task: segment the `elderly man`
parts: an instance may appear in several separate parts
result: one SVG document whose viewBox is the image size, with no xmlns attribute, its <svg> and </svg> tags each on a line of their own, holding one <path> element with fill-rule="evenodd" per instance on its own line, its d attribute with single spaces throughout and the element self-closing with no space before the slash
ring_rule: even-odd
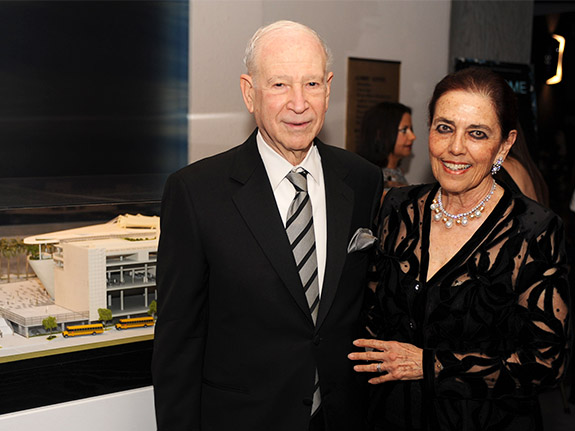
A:
<svg viewBox="0 0 575 431">
<path fill-rule="evenodd" d="M 362 251 L 347 253 L 348 243 L 358 228 L 371 227 L 382 190 L 381 171 L 354 154 L 323 144 L 317 139 L 327 111 L 333 74 L 329 70 L 329 50 L 313 30 L 296 22 L 280 21 L 258 30 L 246 49 L 247 74 L 241 75 L 241 88 L 245 104 L 254 117 L 258 128 L 242 145 L 189 166 L 172 175 L 166 184 L 161 215 L 161 236 L 158 257 L 158 312 L 153 361 L 156 411 L 159 430 L 270 431 L 359 430 L 363 422 L 360 384 L 346 358 L 358 333 L 358 316 L 362 302 L 368 256 Z"/>
</svg>

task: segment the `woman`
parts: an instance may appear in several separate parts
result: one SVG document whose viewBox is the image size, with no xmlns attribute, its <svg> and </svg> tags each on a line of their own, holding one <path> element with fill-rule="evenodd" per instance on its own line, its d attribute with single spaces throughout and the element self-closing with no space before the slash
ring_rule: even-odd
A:
<svg viewBox="0 0 575 431">
<path fill-rule="evenodd" d="M 517 119 L 514 95 L 503 79 L 487 69 L 466 69 L 444 78 L 436 87 L 429 106 L 429 153 L 436 184 L 403 187 L 391 190 L 385 199 L 379 222 L 379 242 L 376 266 L 379 279 L 368 315 L 368 328 L 374 339 L 358 339 L 353 344 L 366 350 L 349 354 L 350 359 L 361 361 L 353 367 L 358 372 L 371 373 L 369 381 L 373 385 L 368 422 L 374 430 L 537 430 L 542 428 L 536 394 L 540 389 L 555 385 L 565 372 L 569 333 L 569 296 L 562 224 L 555 214 L 519 193 L 514 193 L 493 179 L 491 171 L 504 160 L 515 140 Z"/>
<path fill-rule="evenodd" d="M 512 190 L 519 190 L 528 197 L 549 208 L 548 188 L 542 175 L 530 155 L 524 135 L 520 127 L 517 129 L 517 138 L 502 166 L 500 171 L 493 176 L 499 182 L 503 182 Z"/>
<path fill-rule="evenodd" d="M 384 183 L 385 191 L 392 187 L 403 186 L 408 184 L 403 172 L 400 167 L 401 160 L 411 155 L 413 143 L 416 137 L 413 131 L 411 112 L 411 108 L 399 103 L 383 102 L 372 107 L 365 113 L 362 123 L 361 138 L 356 150 L 358 154 L 382 168 L 384 177 Z"/>
</svg>

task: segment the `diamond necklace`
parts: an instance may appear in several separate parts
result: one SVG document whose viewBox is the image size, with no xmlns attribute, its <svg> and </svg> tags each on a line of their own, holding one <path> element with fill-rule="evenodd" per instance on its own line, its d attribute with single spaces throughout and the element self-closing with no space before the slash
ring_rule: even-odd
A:
<svg viewBox="0 0 575 431">
<path fill-rule="evenodd" d="M 442 187 L 439 188 L 437 195 L 430 207 L 435 213 L 433 217 L 435 221 L 442 221 L 447 228 L 451 228 L 454 223 L 462 226 L 466 226 L 470 219 L 481 217 L 482 213 L 485 209 L 485 205 L 493 195 L 497 185 L 495 179 L 493 179 L 493 184 L 488 194 L 471 210 L 467 212 L 458 214 L 451 214 L 444 209 L 442 201 Z"/>
</svg>

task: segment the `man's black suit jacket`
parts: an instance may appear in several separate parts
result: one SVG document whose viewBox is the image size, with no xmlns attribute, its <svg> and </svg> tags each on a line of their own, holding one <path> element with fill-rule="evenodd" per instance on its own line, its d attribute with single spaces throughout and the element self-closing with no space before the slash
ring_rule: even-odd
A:
<svg viewBox="0 0 575 431">
<path fill-rule="evenodd" d="M 364 419 L 361 380 L 354 372 L 347 356 L 359 331 L 358 318 L 363 299 L 368 257 L 366 252 L 347 253 L 348 242 L 359 227 L 372 227 L 382 190 L 381 170 L 354 154 L 316 141 L 321 157 L 325 183 L 327 219 L 327 260 L 317 324 L 313 323 L 283 225 L 265 169 L 256 145 L 256 132 L 241 146 L 183 168 L 168 179 L 163 198 L 157 274 L 158 284 L 158 313 L 152 366 L 158 430 L 271 431 L 308 431 L 315 367 L 319 371 L 323 406 L 329 430 L 359 430 Z"/>
</svg>

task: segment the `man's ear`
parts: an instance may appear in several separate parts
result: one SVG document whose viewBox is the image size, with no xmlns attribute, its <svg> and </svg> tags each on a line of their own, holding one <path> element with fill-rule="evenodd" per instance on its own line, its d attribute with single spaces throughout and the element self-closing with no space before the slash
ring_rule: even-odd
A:
<svg viewBox="0 0 575 431">
<path fill-rule="evenodd" d="M 333 72 L 329 72 L 329 73 L 326 80 L 326 111 L 327 111 L 329 104 L 329 100 L 331 89 L 331 84 L 334 74 L 333 76 Z"/>
<path fill-rule="evenodd" d="M 249 112 L 253 114 L 254 110 L 254 93 L 255 89 L 253 84 L 253 80 L 251 76 L 247 74 L 242 74 L 240 78 L 240 84 L 243 98 L 246 106 Z"/>
</svg>

